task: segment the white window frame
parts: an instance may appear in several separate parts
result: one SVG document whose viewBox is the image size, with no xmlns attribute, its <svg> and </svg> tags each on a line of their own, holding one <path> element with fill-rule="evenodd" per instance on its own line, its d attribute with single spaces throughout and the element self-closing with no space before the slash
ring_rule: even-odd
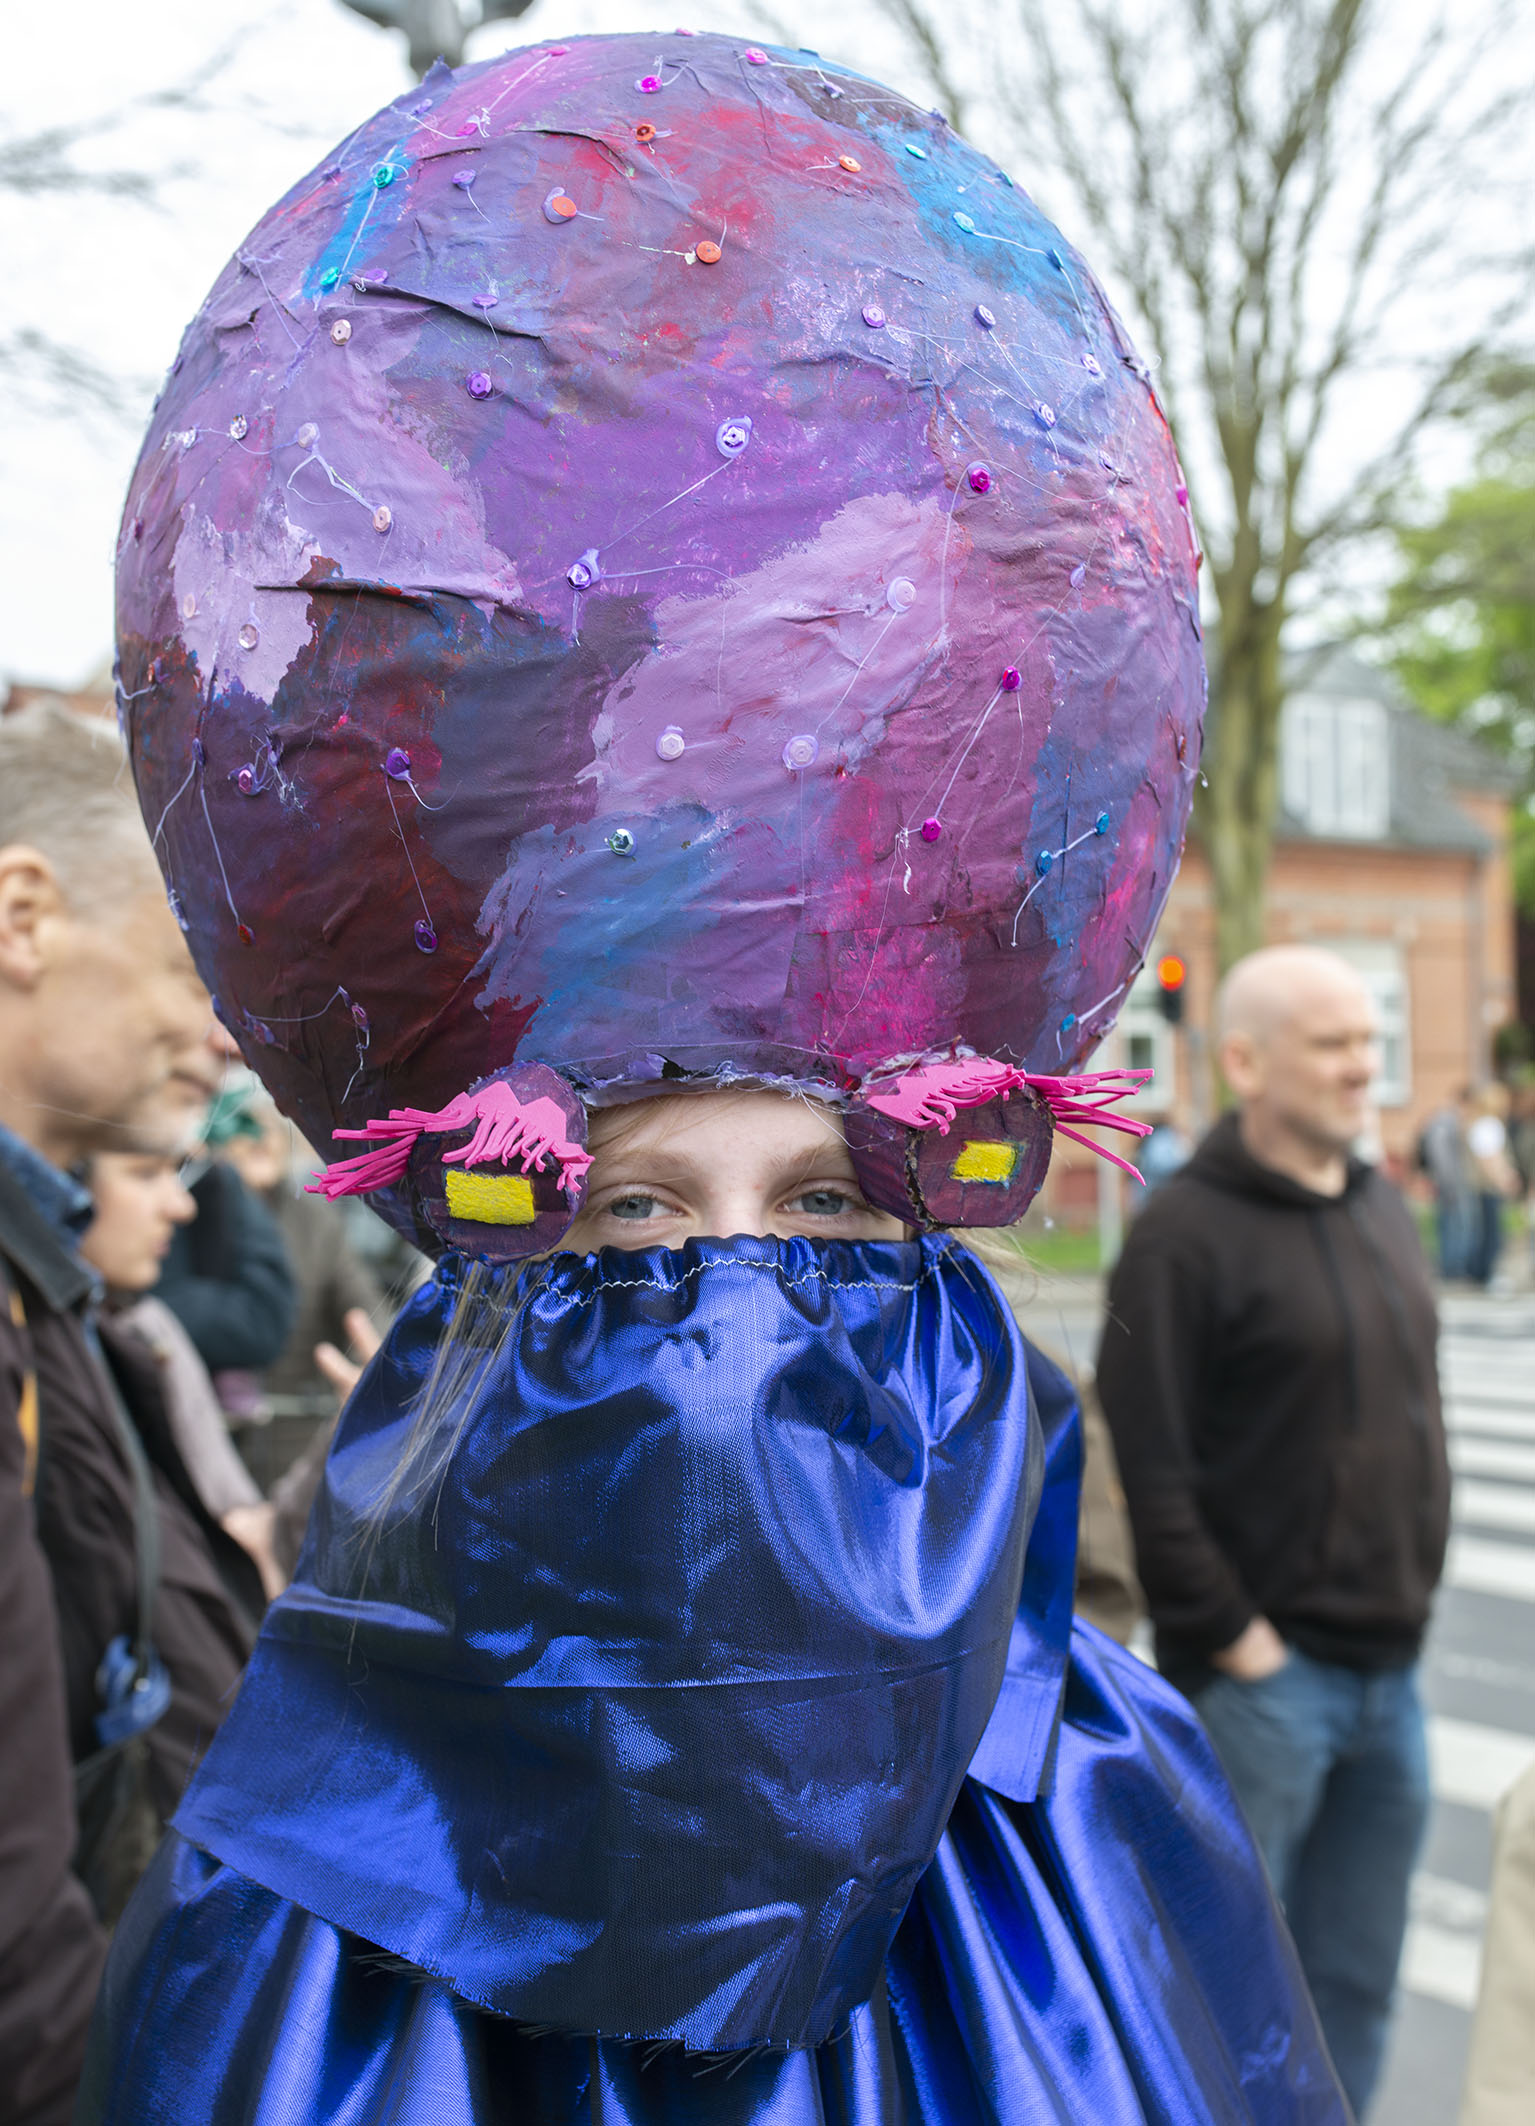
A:
<svg viewBox="0 0 1535 2126">
<path fill-rule="evenodd" d="M 1149 1043 L 1149 1061 L 1154 1074 L 1149 1084 L 1126 1105 L 1152 1112 L 1174 1112 L 1178 1099 L 1177 1043 L 1176 1030 L 1163 1018 L 1159 1006 L 1160 986 L 1155 975 L 1156 950 L 1131 987 L 1117 1023 L 1114 1038 L 1124 1067 L 1138 1067 L 1142 1060 L 1137 1051 L 1140 1041 Z"/>
<path fill-rule="evenodd" d="M 1341 700 L 1301 694 L 1286 701 L 1281 730 L 1281 780 L 1285 810 L 1319 838 L 1380 840 L 1390 831 L 1390 714 L 1382 703 L 1366 700 Z"/>
<path fill-rule="evenodd" d="M 1400 1108 L 1411 1104 L 1413 1075 L 1411 996 L 1406 956 L 1401 946 L 1389 939 L 1327 939 L 1318 941 L 1347 961 L 1363 981 L 1375 1005 L 1381 1063 L 1370 1097 L 1380 1108 Z"/>
</svg>

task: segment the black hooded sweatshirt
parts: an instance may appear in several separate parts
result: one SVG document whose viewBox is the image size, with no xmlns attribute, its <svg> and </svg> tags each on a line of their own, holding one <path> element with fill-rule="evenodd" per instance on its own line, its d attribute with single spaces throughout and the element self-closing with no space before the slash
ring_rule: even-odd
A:
<svg viewBox="0 0 1535 2126">
<path fill-rule="evenodd" d="M 1208 1655 L 1232 1643 L 1256 1614 L 1266 1615 L 1286 1640 L 1314 1658 L 1366 1671 L 1407 1664 L 1416 1655 L 1442 1565 L 1448 1529 L 1449 1480 L 1437 1381 L 1435 1308 L 1415 1228 L 1399 1193 L 1371 1168 L 1351 1160 L 1342 1196 L 1324 1197 L 1252 1158 L 1230 1114 L 1209 1133 L 1189 1165 L 1152 1196 L 1134 1223 L 1112 1280 L 1097 1383 L 1111 1425 L 1162 1670 L 1188 1690 L 1209 1679 Z"/>
</svg>

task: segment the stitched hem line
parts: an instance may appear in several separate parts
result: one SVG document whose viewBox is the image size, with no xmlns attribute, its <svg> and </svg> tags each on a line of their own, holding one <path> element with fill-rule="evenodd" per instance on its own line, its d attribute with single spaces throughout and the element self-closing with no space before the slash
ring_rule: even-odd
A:
<svg viewBox="0 0 1535 2126">
<path fill-rule="evenodd" d="M 932 1274 L 933 1264 L 927 1264 L 911 1282 L 891 1282 L 876 1280 L 836 1280 L 819 1271 L 800 1277 L 787 1277 L 779 1264 L 753 1261 L 748 1258 L 726 1256 L 717 1258 L 704 1258 L 669 1281 L 657 1279 L 599 1280 L 597 1291 L 636 1289 L 675 1290 L 710 1267 L 738 1267 L 760 1271 L 774 1276 L 785 1289 L 793 1290 L 816 1284 L 829 1291 L 848 1291 L 859 1290 L 905 1292 L 913 1291 Z"/>
<path fill-rule="evenodd" d="M 663 1292 L 679 1291 L 710 1268 L 739 1268 L 773 1276 L 785 1292 L 817 1287 L 828 1292 L 867 1292 L 912 1293 L 933 1277 L 941 1262 L 954 1256 L 953 1242 L 929 1235 L 935 1250 L 912 1280 L 840 1279 L 819 1267 L 799 1275 L 789 1275 L 783 1262 L 735 1255 L 705 1256 L 668 1278 L 613 1278 L 596 1273 L 594 1282 L 586 1292 L 573 1291 L 564 1295 L 573 1304 L 588 1303 L 604 1292 L 645 1289 Z M 554 1254 L 533 1265 L 510 1263 L 500 1267 L 496 1282 L 503 1283 L 526 1274 L 530 1267 L 536 1272 L 522 1296 L 528 1300 L 541 1284 L 547 1291 L 551 1273 L 558 1273 L 564 1262 L 575 1263 L 579 1258 Z M 472 1257 L 449 1258 L 439 1265 L 435 1282 L 441 1291 L 455 1296 L 461 1288 Z"/>
</svg>

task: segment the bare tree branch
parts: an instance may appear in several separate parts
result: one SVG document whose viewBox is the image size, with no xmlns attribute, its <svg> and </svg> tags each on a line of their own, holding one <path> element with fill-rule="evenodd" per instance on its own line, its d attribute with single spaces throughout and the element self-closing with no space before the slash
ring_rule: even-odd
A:
<svg viewBox="0 0 1535 2126">
<path fill-rule="evenodd" d="M 94 148 L 148 113 L 170 113 L 202 119 L 215 114 L 212 92 L 227 77 L 241 50 L 241 37 L 230 37 L 183 78 L 127 99 L 112 110 L 73 123 L 0 137 L 0 192 L 31 199 L 87 196 L 118 201 L 157 213 L 169 212 L 164 195 L 170 188 L 198 174 L 197 164 L 187 160 L 161 161 L 151 170 L 125 162 L 108 167 L 80 159 L 82 148 Z M 45 409 L 95 412 L 115 422 L 135 423 L 142 419 L 154 385 L 147 379 L 114 373 L 78 347 L 72 347 L 35 328 L 22 328 L 0 337 L 0 372 L 23 397 Z M 249 96 L 240 96 L 233 107 L 264 127 L 296 137 L 312 137 L 308 128 L 290 126 Z"/>
<path fill-rule="evenodd" d="M 920 0 L 887 0 L 888 10 L 919 59 L 936 98 L 937 106 L 956 130 L 964 130 L 969 115 L 969 99 L 958 85 L 948 61 L 948 42 L 940 33 L 929 11 Z"/>
<path fill-rule="evenodd" d="M 1531 174 L 1535 83 L 1509 75 L 1509 0 L 1451 1 L 1413 38 L 1384 0 L 1164 0 L 1153 9 L 1121 0 L 1009 0 L 1013 30 L 992 108 L 1030 165 L 1031 188 L 1059 187 L 1058 215 L 1077 225 L 1144 327 L 1156 356 L 1156 381 L 1187 463 L 1214 596 L 1212 713 L 1200 823 L 1215 872 L 1223 960 L 1257 942 L 1275 803 L 1278 725 L 1284 690 L 1279 640 L 1289 614 L 1322 594 L 1348 544 L 1377 535 L 1407 495 L 1422 434 L 1446 415 L 1528 311 L 1535 277 L 1527 244 L 1465 241 L 1467 188 L 1494 188 L 1508 168 Z M 960 47 L 937 0 L 879 0 L 936 93 L 945 96 Z M 1382 437 L 1379 416 L 1386 374 L 1407 406 Z M 1424 327 L 1425 293 L 1446 291 Z"/>
<path fill-rule="evenodd" d="M 9 376 L 20 395 L 47 409 L 75 412 L 84 404 L 128 425 L 135 426 L 143 421 L 155 388 L 153 378 L 120 375 L 107 369 L 83 352 L 32 328 L 25 328 L 0 339 L 0 376 Z"/>
<path fill-rule="evenodd" d="M 129 99 L 115 109 L 68 126 L 51 126 L 32 133 L 0 138 L 0 189 L 24 194 L 91 193 L 158 207 L 163 186 L 196 173 L 194 164 L 172 163 L 151 173 L 136 168 L 96 169 L 74 159 L 81 144 L 98 141 L 147 111 L 201 111 L 205 106 L 205 92 L 229 70 L 239 52 L 241 39 L 231 37 L 182 80 Z"/>
</svg>

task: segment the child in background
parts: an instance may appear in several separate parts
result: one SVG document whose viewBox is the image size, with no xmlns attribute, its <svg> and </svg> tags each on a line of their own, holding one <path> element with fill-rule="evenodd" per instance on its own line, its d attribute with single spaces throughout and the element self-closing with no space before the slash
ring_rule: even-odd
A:
<svg viewBox="0 0 1535 2126">
<path fill-rule="evenodd" d="M 167 1415 L 182 1459 L 205 1508 L 256 1562 L 269 1601 L 286 1583 L 272 1549 L 272 1512 L 233 1445 L 208 1371 L 174 1313 L 149 1293 L 159 1277 L 175 1229 L 195 1217 L 196 1205 L 180 1178 L 180 1159 L 166 1152 L 147 1151 L 97 1154 L 88 1172 L 95 1214 L 80 1243 L 80 1254 L 98 1272 L 106 1289 L 105 1307 L 120 1331 L 136 1340 L 154 1364 Z"/>
<path fill-rule="evenodd" d="M 1473 1282 L 1485 1288 L 1492 1283 L 1502 1250 L 1505 1204 L 1519 1193 L 1518 1175 L 1508 1151 L 1508 1133 L 1504 1117 L 1508 1108 L 1508 1089 L 1499 1082 L 1479 1088 L 1469 1099 L 1465 1140 L 1474 1192 L 1475 1230 L 1469 1273 Z"/>
<path fill-rule="evenodd" d="M 378 1333 L 405 1295 L 403 1290 L 389 1294 L 352 1245 L 353 1220 L 379 1225 L 360 1203 L 333 1203 L 303 1187 L 316 1165 L 315 1155 L 283 1118 L 254 1076 L 239 1074 L 244 1081 L 227 1084 L 214 1108 L 205 1140 L 215 1160 L 234 1169 L 252 1197 L 267 1211 L 280 1236 L 294 1287 L 294 1314 L 285 1347 L 248 1387 L 262 1421 L 247 1428 L 240 1444 L 269 1498 L 290 1490 L 295 1465 L 322 1454 L 337 1406 L 326 1362 L 317 1358 L 317 1345 L 330 1350 L 357 1344 L 356 1316 L 363 1317 L 363 1348 L 368 1355 L 377 1347 Z"/>
</svg>

